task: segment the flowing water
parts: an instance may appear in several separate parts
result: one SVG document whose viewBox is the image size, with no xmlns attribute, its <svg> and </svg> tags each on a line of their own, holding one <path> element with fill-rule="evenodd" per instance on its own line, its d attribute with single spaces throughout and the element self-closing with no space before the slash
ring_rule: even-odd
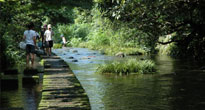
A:
<svg viewBox="0 0 205 110">
<path fill-rule="evenodd" d="M 199 68 L 204 67 L 205 63 L 203 61 L 199 62 L 184 60 L 173 59 L 167 56 L 154 56 L 150 57 L 142 56 L 136 56 L 132 58 L 145 59 L 151 59 L 155 61 L 157 66 L 158 72 L 155 74 L 147 75 L 131 75 L 125 76 L 96 74 L 95 71 L 99 65 L 107 63 L 118 60 L 126 60 L 131 57 L 129 56 L 125 58 L 118 58 L 116 57 L 103 55 L 96 51 L 91 50 L 83 48 L 65 48 L 61 49 L 55 49 L 54 52 L 67 62 L 87 93 L 91 104 L 92 110 L 205 110 L 205 70 Z M 20 73 L 18 76 L 18 85 L 16 88 L 12 87 L 8 87 L 4 90 L 0 90 L 0 110 L 3 108 L 10 108 L 4 110 L 36 110 L 37 108 L 40 96 L 40 85 L 32 85 L 24 86 L 22 82 L 22 76 Z M 73 60 L 71 56 L 75 58 Z M 79 52 L 73 51 L 75 50 Z"/>
<path fill-rule="evenodd" d="M 173 59 L 167 56 L 139 57 L 133 57 L 138 58 L 151 59 L 155 61 L 157 66 L 158 70 L 157 74 L 147 75 L 131 75 L 125 76 L 96 74 L 95 71 L 99 65 L 111 62 L 115 60 L 125 60 L 131 57 L 123 58 L 118 58 L 110 56 L 103 55 L 96 51 L 91 50 L 83 48 L 65 48 L 61 49 L 56 49 L 54 52 L 62 58 L 68 63 L 72 70 L 79 80 L 86 91 L 90 100 L 92 110 L 204 110 L 205 104 L 205 71 L 198 69 L 204 65 L 204 62 L 197 62 L 186 60 L 179 60 Z M 72 55 L 77 62 L 70 58 Z M 77 52 L 73 50 L 79 51 Z"/>
</svg>

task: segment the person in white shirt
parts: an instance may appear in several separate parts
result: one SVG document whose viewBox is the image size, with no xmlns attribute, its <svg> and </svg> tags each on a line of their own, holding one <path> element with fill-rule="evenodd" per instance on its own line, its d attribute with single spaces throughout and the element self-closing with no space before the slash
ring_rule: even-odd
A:
<svg viewBox="0 0 205 110">
<path fill-rule="evenodd" d="M 34 24 L 32 23 L 29 24 L 27 26 L 28 29 L 24 31 L 24 39 L 26 43 L 26 60 L 27 58 L 26 63 L 28 67 L 29 65 L 29 60 L 31 56 L 31 64 L 33 68 L 34 62 L 35 53 L 34 55 L 35 51 L 36 43 L 36 32 L 32 29 L 34 28 Z"/>
<path fill-rule="evenodd" d="M 54 33 L 53 32 L 51 29 L 51 25 L 50 24 L 46 27 L 49 28 L 45 31 L 44 35 L 46 43 L 46 47 L 45 45 L 46 49 L 46 50 L 47 56 L 49 55 L 50 57 L 52 52 L 53 42 L 52 37 Z"/>
</svg>

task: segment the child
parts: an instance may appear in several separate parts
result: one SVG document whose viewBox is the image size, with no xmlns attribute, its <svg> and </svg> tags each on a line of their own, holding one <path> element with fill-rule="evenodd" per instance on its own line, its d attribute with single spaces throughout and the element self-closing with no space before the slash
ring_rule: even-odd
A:
<svg viewBox="0 0 205 110">
<path fill-rule="evenodd" d="M 62 33 L 60 37 L 62 38 L 63 47 L 65 47 L 66 43 L 67 43 L 65 38 L 63 34 Z"/>
<path fill-rule="evenodd" d="M 51 29 L 51 25 L 50 23 L 47 27 L 47 29 L 44 34 L 46 43 L 46 49 L 47 57 L 49 55 L 50 57 L 52 52 L 53 42 L 52 37 L 54 33 L 53 32 Z"/>
</svg>

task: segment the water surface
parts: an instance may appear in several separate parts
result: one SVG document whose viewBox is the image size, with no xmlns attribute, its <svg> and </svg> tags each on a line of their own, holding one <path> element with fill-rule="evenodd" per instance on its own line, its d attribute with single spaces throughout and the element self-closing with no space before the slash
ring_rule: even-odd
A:
<svg viewBox="0 0 205 110">
<path fill-rule="evenodd" d="M 155 61 L 158 69 L 158 73 L 149 75 L 130 75 L 126 76 L 108 75 L 96 74 L 95 71 L 99 65 L 111 62 L 115 60 L 126 60 L 126 58 L 115 58 L 117 57 L 103 55 L 96 51 L 91 50 L 83 48 L 64 48 L 62 49 L 56 49 L 54 52 L 66 61 L 70 66 L 74 73 L 77 77 L 88 95 L 91 104 L 92 110 L 203 110 L 205 106 L 205 71 L 198 69 L 205 64 L 202 62 L 197 62 L 186 60 L 181 60 L 173 59 L 167 56 L 154 56 L 150 57 L 140 56 L 134 58 L 139 58 L 143 57 L 146 59 L 151 59 Z M 72 62 L 71 56 L 79 62 Z M 73 50 L 77 50 L 79 52 L 74 52 Z"/>
<path fill-rule="evenodd" d="M 13 80 L 6 80 L 0 79 L 0 85 L 1 83 L 0 90 L 0 110 L 37 110 L 38 104 L 40 100 L 41 94 L 41 83 L 28 82 L 24 82 L 23 79 L 23 73 L 19 73 L 18 75 L 5 75 L 2 77 L 7 77 L 10 79 L 13 77 L 15 78 Z"/>
</svg>

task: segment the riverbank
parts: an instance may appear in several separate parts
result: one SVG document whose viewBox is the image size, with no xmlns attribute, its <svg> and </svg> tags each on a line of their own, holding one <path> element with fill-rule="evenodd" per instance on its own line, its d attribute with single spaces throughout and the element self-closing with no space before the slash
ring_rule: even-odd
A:
<svg viewBox="0 0 205 110">
<path fill-rule="evenodd" d="M 39 104 L 38 110 L 48 110 L 66 109 L 75 110 L 73 109 L 84 110 L 90 110 L 90 105 L 88 97 L 77 78 L 75 76 L 72 71 L 66 63 L 56 55 L 54 55 L 50 57 L 42 56 L 41 57 L 44 61 L 44 72 L 42 90 L 42 96 L 41 100 Z"/>
</svg>

